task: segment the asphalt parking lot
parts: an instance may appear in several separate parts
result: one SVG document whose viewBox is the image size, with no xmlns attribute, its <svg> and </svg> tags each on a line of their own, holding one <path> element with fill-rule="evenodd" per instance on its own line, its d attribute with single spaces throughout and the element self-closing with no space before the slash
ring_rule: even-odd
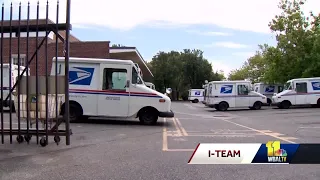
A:
<svg viewBox="0 0 320 180">
<path fill-rule="evenodd" d="M 160 119 L 156 126 L 142 126 L 137 121 L 91 120 L 87 122 L 70 124 L 73 132 L 70 146 L 66 146 L 63 137 L 61 143 L 58 147 L 50 137 L 48 147 L 37 146 L 34 138 L 30 144 L 24 143 L 19 145 L 15 140 L 11 145 L 7 136 L 5 144 L 0 144 L 0 180 L 27 180 L 31 179 L 64 180 L 137 179 L 177 179 L 185 180 L 204 179 L 217 180 L 221 179 L 228 180 L 234 179 L 255 180 L 259 179 L 302 180 L 320 180 L 320 165 L 187 165 L 188 161 L 198 143 L 265 143 L 272 140 L 279 140 L 283 143 L 320 143 L 320 108 L 295 108 L 286 110 L 274 109 L 263 106 L 263 110 L 233 109 L 226 112 L 218 112 L 210 108 L 206 108 L 200 103 L 196 104 L 184 102 L 175 102 L 172 106 L 176 118 Z M 14 123 L 16 123 L 16 118 L 14 114 Z"/>
</svg>

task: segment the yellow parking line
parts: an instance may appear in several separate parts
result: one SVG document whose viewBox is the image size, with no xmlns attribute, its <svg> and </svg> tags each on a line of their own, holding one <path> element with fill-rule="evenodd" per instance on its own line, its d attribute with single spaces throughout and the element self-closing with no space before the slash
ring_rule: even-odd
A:
<svg viewBox="0 0 320 180">
<path fill-rule="evenodd" d="M 288 140 L 288 139 L 284 137 L 280 137 L 275 135 L 272 133 L 267 133 L 253 128 L 239 124 L 228 120 L 220 119 L 226 122 L 228 122 L 244 128 L 245 128 L 261 133 L 265 135 L 273 137 L 280 140 L 294 144 L 296 143 L 296 142 Z"/>
<path fill-rule="evenodd" d="M 163 133 L 163 149 L 161 150 L 166 151 L 168 151 L 168 145 L 167 134 L 166 121 L 167 123 L 166 118 L 164 118 L 164 122 Z"/>
<path fill-rule="evenodd" d="M 192 152 L 196 149 L 169 149 L 166 151 L 175 152 Z"/>
<path fill-rule="evenodd" d="M 175 118 L 172 118 L 173 121 L 178 134 L 178 136 L 182 136 L 181 130 L 180 129 L 177 123 Z"/>
<path fill-rule="evenodd" d="M 181 123 L 179 119 L 177 118 L 175 118 L 181 130 L 183 135 L 186 136 L 188 136 L 188 134 L 184 128 L 183 128 Z"/>
</svg>

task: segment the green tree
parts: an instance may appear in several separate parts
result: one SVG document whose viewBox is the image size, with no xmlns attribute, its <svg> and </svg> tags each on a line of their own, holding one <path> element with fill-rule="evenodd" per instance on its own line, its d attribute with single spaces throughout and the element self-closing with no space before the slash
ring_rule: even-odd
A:
<svg viewBox="0 0 320 180">
<path fill-rule="evenodd" d="M 274 34 L 278 44 L 274 47 L 266 45 L 259 45 L 259 49 L 254 56 L 250 57 L 245 63 L 242 68 L 235 70 L 230 73 L 229 79 L 238 79 L 249 78 L 251 81 L 256 82 L 260 81 L 268 83 L 283 83 L 290 79 L 305 77 L 316 77 L 320 76 L 320 34 L 319 25 L 320 20 L 319 15 L 315 15 L 311 12 L 309 16 L 305 16 L 301 8 L 306 1 L 304 0 L 281 0 L 278 6 L 281 10 L 281 14 L 276 16 L 269 24 L 270 29 Z"/>
<path fill-rule="evenodd" d="M 181 52 L 174 51 L 168 52 L 160 52 L 155 55 L 150 62 L 149 66 L 154 75 L 154 83 L 158 91 L 163 92 L 169 87 L 173 89 L 172 98 L 173 100 L 177 100 L 180 97 L 188 97 L 188 89 L 197 88 L 202 88 L 202 86 L 205 82 L 205 80 L 211 81 L 212 80 L 221 80 L 221 75 L 213 72 L 211 64 L 203 56 L 203 52 L 200 50 L 196 50 L 185 49 Z"/>
<path fill-rule="evenodd" d="M 243 67 L 231 71 L 228 76 L 228 80 L 242 80 L 247 79 L 248 75 L 248 67 L 245 65 L 243 65 Z"/>
<path fill-rule="evenodd" d="M 278 7 L 282 10 L 282 14 L 278 15 L 269 23 L 269 27 L 276 36 L 277 42 L 277 49 L 270 48 L 267 54 L 269 63 L 268 66 L 270 68 L 267 81 L 275 81 L 284 82 L 288 80 L 288 79 L 304 77 L 310 77 L 319 75 L 319 71 L 315 73 L 314 69 L 319 68 L 319 60 L 317 48 L 317 36 L 318 32 L 319 16 L 314 16 L 311 12 L 310 16 L 305 16 L 301 8 L 306 1 L 304 0 L 296 0 L 292 1 L 286 0 L 282 0 Z"/>
</svg>

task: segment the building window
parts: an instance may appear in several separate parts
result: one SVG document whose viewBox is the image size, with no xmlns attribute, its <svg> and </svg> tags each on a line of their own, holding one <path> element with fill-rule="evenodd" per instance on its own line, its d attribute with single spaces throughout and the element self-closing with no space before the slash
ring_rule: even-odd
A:
<svg viewBox="0 0 320 180">
<path fill-rule="evenodd" d="M 19 60 L 20 62 L 20 66 L 26 66 L 27 60 L 26 59 L 26 55 L 24 54 L 20 54 L 20 59 L 18 59 L 18 55 L 17 54 L 13 54 L 12 57 L 12 64 L 17 65 L 19 64 Z"/>
</svg>

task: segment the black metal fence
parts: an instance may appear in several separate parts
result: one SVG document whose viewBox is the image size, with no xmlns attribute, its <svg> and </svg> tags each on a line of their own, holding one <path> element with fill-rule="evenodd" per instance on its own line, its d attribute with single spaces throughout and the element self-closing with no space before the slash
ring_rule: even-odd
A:
<svg viewBox="0 0 320 180">
<path fill-rule="evenodd" d="M 49 136 L 54 136 L 54 141 L 59 144 L 61 135 L 66 137 L 66 145 L 70 145 L 70 136 L 72 133 L 69 124 L 69 84 L 68 79 L 69 65 L 69 32 L 71 28 L 70 21 L 70 0 L 67 0 L 65 23 L 59 23 L 59 1 L 56 5 L 56 16 L 55 23 L 49 19 L 49 2 L 41 1 L 47 5 L 45 9 L 40 8 L 39 1 L 36 5 L 36 19 L 30 18 L 30 14 L 35 12 L 30 10 L 31 5 L 28 3 L 26 6 L 9 4 L 2 4 L 1 15 L 1 40 L 0 51 L 1 57 L 0 61 L 1 65 L 0 73 L 1 79 L 1 99 L 0 103 L 1 119 L 1 141 L 3 145 L 8 140 L 12 145 L 14 136 L 17 142 L 21 143 L 25 141 L 29 144 L 35 138 L 37 144 L 44 146 L 48 145 Z M 57 58 L 62 51 L 65 58 L 63 75 L 58 74 L 58 63 L 52 63 L 52 58 Z M 45 11 L 46 16 L 43 20 L 39 18 L 40 11 Z M 62 104 L 65 104 L 64 114 L 60 113 Z M 18 18 L 14 19 L 12 14 L 17 14 Z M 51 71 L 51 65 L 56 67 Z M 58 47 L 62 42 L 63 48 Z M 61 128 L 63 123 L 66 128 Z M 22 9 L 26 7 L 26 11 Z M 51 36 L 53 32 L 54 36 Z"/>
</svg>

